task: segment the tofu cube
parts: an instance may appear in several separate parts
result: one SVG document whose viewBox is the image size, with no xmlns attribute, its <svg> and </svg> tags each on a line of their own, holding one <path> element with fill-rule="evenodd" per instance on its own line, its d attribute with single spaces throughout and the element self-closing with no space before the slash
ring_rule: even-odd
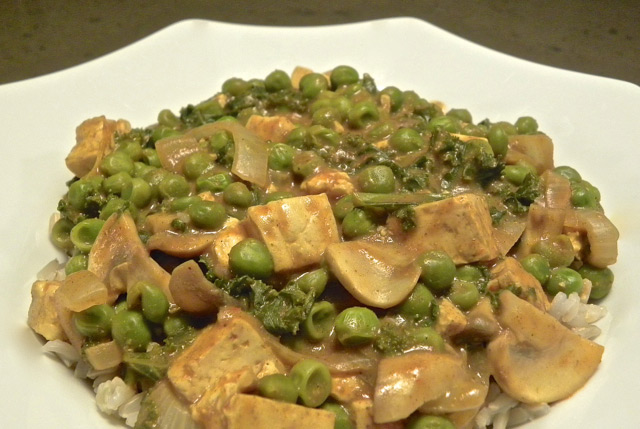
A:
<svg viewBox="0 0 640 429">
<path fill-rule="evenodd" d="M 493 260 L 501 255 L 495 238 L 488 206 L 483 197 L 471 194 L 465 194 L 435 202 L 420 205 L 415 208 L 415 215 L 416 227 L 407 235 L 405 244 L 419 254 L 427 251 L 440 250 L 445 252 L 458 264 Z"/>
<path fill-rule="evenodd" d="M 328 199 L 326 194 L 319 194 L 289 198 L 271 202 L 265 205 L 255 206 L 249 208 L 247 213 L 250 226 L 266 245 L 269 250 L 274 261 L 274 267 L 276 272 L 294 271 L 320 262 L 325 250 L 330 244 L 339 242 L 339 236 L 336 222 Z"/>
<path fill-rule="evenodd" d="M 55 306 L 54 296 L 61 284 L 59 281 L 36 281 L 32 286 L 31 292 L 32 300 L 29 309 L 27 322 L 30 328 L 47 340 L 66 340 L 67 338 L 59 321 L 57 312 Z"/>
<path fill-rule="evenodd" d="M 255 395 L 238 394 L 230 400 L 229 406 L 225 410 L 227 421 L 226 429 L 297 429 L 301 428 L 310 429 L 333 429 L 335 424 L 335 414 L 321 409 L 310 408 L 299 405 L 272 400 Z"/>
</svg>

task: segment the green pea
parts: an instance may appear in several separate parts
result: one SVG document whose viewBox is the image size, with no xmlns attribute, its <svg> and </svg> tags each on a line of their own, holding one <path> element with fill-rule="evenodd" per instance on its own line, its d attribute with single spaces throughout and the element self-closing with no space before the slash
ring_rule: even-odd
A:
<svg viewBox="0 0 640 429">
<path fill-rule="evenodd" d="M 159 184 L 158 187 L 160 194 L 163 198 L 172 198 L 179 197 L 188 196 L 190 192 L 190 188 L 188 183 L 184 177 L 180 175 L 172 173 L 168 173 L 162 180 Z"/>
<path fill-rule="evenodd" d="M 335 415 L 334 429 L 353 429 L 355 428 L 346 409 L 341 405 L 337 403 L 328 401 L 321 405 L 321 409 L 331 412 Z"/>
<path fill-rule="evenodd" d="M 332 127 L 335 122 L 340 122 L 341 118 L 339 113 L 334 108 L 330 107 L 325 107 L 319 109 L 312 114 L 312 123 L 318 125 L 326 127 Z"/>
<path fill-rule="evenodd" d="M 155 142 L 169 137 L 176 136 L 181 134 L 181 132 L 170 127 L 162 126 L 158 126 L 154 128 L 151 134 L 151 140 Z"/>
<path fill-rule="evenodd" d="M 306 178 L 310 176 L 316 172 L 324 163 L 322 159 L 318 154 L 312 151 L 303 151 L 303 152 L 296 154 L 293 159 L 293 172 L 298 175 Z"/>
<path fill-rule="evenodd" d="M 582 278 L 590 280 L 592 284 L 589 298 L 592 300 L 598 300 L 603 298 L 608 295 L 612 287 L 614 279 L 614 273 L 608 268 L 597 268 L 587 264 L 582 266 L 578 271 Z"/>
<path fill-rule="evenodd" d="M 395 189 L 395 177 L 393 172 L 390 167 L 382 165 L 366 167 L 358 176 L 358 183 L 362 191 L 373 193 L 392 193 Z"/>
<path fill-rule="evenodd" d="M 125 140 L 120 143 L 117 150 L 118 152 L 122 152 L 128 156 L 132 161 L 140 161 L 143 155 L 142 148 L 140 142 L 132 140 Z"/>
<path fill-rule="evenodd" d="M 212 152 L 220 154 L 229 144 L 233 143 L 233 137 L 228 131 L 224 130 L 217 130 L 210 136 L 209 141 L 209 147 Z M 216 122 L 218 122 L 223 119 L 221 119 Z"/>
<path fill-rule="evenodd" d="M 390 86 L 383 89 L 380 93 L 380 95 L 385 95 L 389 96 L 391 104 L 391 111 L 394 112 L 398 110 L 402 106 L 404 99 L 404 93 L 396 87 Z"/>
<path fill-rule="evenodd" d="M 328 146 L 336 146 L 340 141 L 340 135 L 335 131 L 329 128 L 327 128 L 321 125 L 313 125 L 308 129 L 312 139 L 317 145 Z"/>
<path fill-rule="evenodd" d="M 529 166 L 516 164 L 518 165 L 508 165 L 504 167 L 502 173 L 507 180 L 512 183 L 516 185 L 521 185 L 524 181 L 527 175 L 531 174 L 536 175 L 535 171 Z"/>
<path fill-rule="evenodd" d="M 375 230 L 376 226 L 369 215 L 361 209 L 356 208 L 352 210 L 346 215 L 342 221 L 342 232 L 345 237 L 350 239 L 370 234 Z"/>
<path fill-rule="evenodd" d="M 551 271 L 549 279 L 545 285 L 545 289 L 552 295 L 555 295 L 560 292 L 564 292 L 567 296 L 575 292 L 579 294 L 582 290 L 583 284 L 581 275 L 573 269 L 565 267 L 558 267 Z"/>
<path fill-rule="evenodd" d="M 304 359 L 295 364 L 290 372 L 290 376 L 297 387 L 300 400 L 303 405 L 314 408 L 320 406 L 328 397 L 331 391 L 332 381 L 331 375 L 328 368 L 320 362 L 313 359 Z"/>
<path fill-rule="evenodd" d="M 195 110 L 199 113 L 204 117 L 208 119 L 213 119 L 218 118 L 224 115 L 224 110 L 219 101 L 215 98 L 211 98 L 200 103 L 195 106 Z"/>
<path fill-rule="evenodd" d="M 314 98 L 318 96 L 320 92 L 329 88 L 329 84 L 325 76 L 321 74 L 317 73 L 311 73 L 302 77 L 299 83 L 300 91 L 304 97 L 309 98 Z"/>
<path fill-rule="evenodd" d="M 181 121 L 170 109 L 164 109 L 159 112 L 157 119 L 159 124 L 163 126 L 168 127 L 175 128 L 181 125 Z"/>
<path fill-rule="evenodd" d="M 156 150 L 152 148 L 144 148 L 142 152 L 142 158 L 144 162 L 150 166 L 158 168 L 162 167 L 159 156 L 158 155 Z"/>
<path fill-rule="evenodd" d="M 312 142 L 312 137 L 306 127 L 298 127 L 289 132 L 287 136 L 286 143 L 292 147 L 302 149 L 306 148 L 310 146 Z"/>
<path fill-rule="evenodd" d="M 128 210 L 134 218 L 137 214 L 136 208 L 131 206 L 128 202 L 121 198 L 112 198 L 104 205 L 100 212 L 99 219 L 106 220 L 115 213 L 122 213 Z"/>
<path fill-rule="evenodd" d="M 572 243 L 570 239 L 567 235 L 563 234 L 539 241 L 533 246 L 532 251 L 545 257 L 549 262 L 550 267 L 568 266 L 572 263 L 575 257 L 575 251 Z"/>
<path fill-rule="evenodd" d="M 471 124 L 466 124 L 462 127 L 461 132 L 461 134 L 478 137 L 481 137 L 486 138 L 488 133 L 488 131 L 477 125 Z"/>
<path fill-rule="evenodd" d="M 125 311 L 129 309 L 128 305 L 125 298 L 125 300 L 119 302 L 114 305 L 114 310 L 115 314 L 117 314 L 123 311 Z"/>
<path fill-rule="evenodd" d="M 281 70 L 275 70 L 266 77 L 264 82 L 265 88 L 268 92 L 275 92 L 291 88 L 292 86 L 291 80 L 289 75 L 285 72 Z"/>
<path fill-rule="evenodd" d="M 111 333 L 112 337 L 116 342 L 120 346 L 127 349 L 131 349 L 135 351 L 145 351 L 148 345 L 151 341 L 151 332 L 145 321 L 143 316 L 140 312 L 128 310 L 122 310 L 115 313 L 112 320 Z"/>
<path fill-rule="evenodd" d="M 516 127 L 512 124 L 508 122 L 504 121 L 499 121 L 492 125 L 502 129 L 507 135 L 517 135 L 518 131 Z"/>
<path fill-rule="evenodd" d="M 351 127 L 357 129 L 366 127 L 370 123 L 377 121 L 379 118 L 379 112 L 377 106 L 371 101 L 365 101 L 367 100 L 356 103 L 348 112 L 348 120 Z"/>
<path fill-rule="evenodd" d="M 223 198 L 226 203 L 229 204 L 240 207 L 248 207 L 252 205 L 254 201 L 254 195 L 243 182 L 235 182 L 230 184 L 224 189 L 223 194 Z"/>
<path fill-rule="evenodd" d="M 323 267 L 305 273 L 295 279 L 295 283 L 300 289 L 306 293 L 313 291 L 315 297 L 319 297 L 324 291 L 329 279 L 329 273 L 327 269 Z"/>
<path fill-rule="evenodd" d="M 599 193 L 596 188 L 584 181 L 579 182 L 573 182 L 571 185 L 571 202 L 574 207 L 587 208 L 596 208 L 598 205 Z"/>
<path fill-rule="evenodd" d="M 136 208 L 144 208 L 151 200 L 153 193 L 151 186 L 144 180 L 140 178 L 134 178 L 125 187 L 122 192 L 122 197 L 126 200 L 130 201 Z"/>
<path fill-rule="evenodd" d="M 434 307 L 437 306 L 436 300 L 430 290 L 423 283 L 418 283 L 412 292 L 402 304 L 398 308 L 399 313 L 406 318 L 411 318 L 420 319 L 432 317 Z"/>
<path fill-rule="evenodd" d="M 461 122 L 458 118 L 450 116 L 441 116 L 435 117 L 430 120 L 427 125 L 427 129 L 433 132 L 439 130 L 443 130 L 450 133 L 459 133 L 461 129 Z"/>
<path fill-rule="evenodd" d="M 215 158 L 210 154 L 206 152 L 196 152 L 185 158 L 183 165 L 183 172 L 186 178 L 190 180 L 194 180 L 209 170 L 214 166 Z"/>
<path fill-rule="evenodd" d="M 77 254 L 68 260 L 65 266 L 65 275 L 69 275 L 75 272 L 86 270 L 88 265 L 88 259 L 87 255 L 83 254 Z"/>
<path fill-rule="evenodd" d="M 208 191 L 214 193 L 222 191 L 229 185 L 233 182 L 232 177 L 228 174 L 224 173 L 212 174 L 207 173 L 207 174 L 201 176 L 196 179 L 196 187 L 199 192 Z"/>
<path fill-rule="evenodd" d="M 338 114 L 341 122 L 347 118 L 349 109 L 351 109 L 352 105 L 353 105 L 351 101 L 347 98 L 343 96 L 337 96 L 334 98 L 330 99 L 329 106 L 333 108 Z"/>
<path fill-rule="evenodd" d="M 537 121 L 533 118 L 529 116 L 524 116 L 518 118 L 515 123 L 515 127 L 516 127 L 519 134 L 535 134 L 538 130 L 538 125 Z"/>
<path fill-rule="evenodd" d="M 375 141 L 379 141 L 388 138 L 390 138 L 395 131 L 395 125 L 391 122 L 381 122 L 373 127 L 372 129 L 367 132 L 367 136 L 369 140 Z M 396 147 L 393 147 L 397 150 L 402 151 Z"/>
<path fill-rule="evenodd" d="M 286 144 L 282 143 L 278 143 L 271 147 L 269 152 L 268 163 L 269 168 L 276 170 L 283 171 L 287 171 L 291 169 L 293 162 L 293 158 L 295 153 L 294 149 L 290 146 Z"/>
<path fill-rule="evenodd" d="M 158 287 L 146 282 L 140 282 L 138 286 L 141 291 L 141 301 L 142 313 L 145 318 L 151 322 L 156 323 L 162 323 L 168 314 L 169 306 L 169 302 L 163 291 Z"/>
<path fill-rule="evenodd" d="M 115 314 L 114 308 L 106 304 L 99 304 L 91 307 L 83 311 L 73 314 L 72 319 L 75 327 L 80 334 L 92 340 L 100 340 L 108 337 L 111 332 L 112 320 Z"/>
<path fill-rule="evenodd" d="M 463 280 L 455 279 L 449 292 L 449 298 L 456 306 L 465 311 L 474 307 L 477 303 L 480 297 L 480 295 L 475 283 L 467 280 Z"/>
<path fill-rule="evenodd" d="M 69 250 L 73 245 L 70 238 L 70 233 L 74 225 L 71 221 L 65 218 L 61 218 L 55 222 L 52 228 L 51 233 L 51 239 L 54 245 L 60 249 L 65 250 Z"/>
<path fill-rule="evenodd" d="M 331 82 L 331 87 L 335 89 L 341 86 L 346 85 L 352 84 L 358 82 L 359 78 L 358 72 L 352 67 L 345 65 L 341 65 L 336 67 L 332 70 L 330 78 Z"/>
<path fill-rule="evenodd" d="M 229 254 L 229 260 L 232 271 L 239 275 L 245 274 L 256 278 L 263 279 L 270 277 L 274 271 L 274 263 L 271 255 L 266 245 L 257 239 L 247 238 L 234 245 Z"/>
<path fill-rule="evenodd" d="M 524 269 L 532 275 L 543 285 L 546 283 L 549 277 L 551 270 L 548 260 L 544 256 L 537 254 L 533 253 L 523 258 L 520 262 Z"/>
<path fill-rule="evenodd" d="M 233 78 L 228 79 L 223 83 L 222 87 L 222 91 L 232 96 L 239 96 L 246 92 L 251 88 L 251 84 L 242 79 L 233 77 Z"/>
<path fill-rule="evenodd" d="M 342 311 L 337 317 L 335 321 L 335 331 L 337 339 L 342 345 L 350 347 L 359 346 L 371 343 L 377 335 L 380 327 L 380 321 L 373 311 L 365 307 L 351 307 Z"/>
<path fill-rule="evenodd" d="M 155 197 L 159 197 L 160 192 L 159 191 L 160 183 L 170 174 L 167 170 L 160 168 L 155 168 L 145 173 L 142 178 L 148 183 L 149 183 L 152 188 L 154 198 Z"/>
<path fill-rule="evenodd" d="M 111 176 L 120 172 L 126 172 L 129 176 L 133 175 L 134 169 L 133 161 L 125 152 L 116 151 L 106 156 L 102 161 L 100 165 L 100 169 L 102 173 L 106 176 Z"/>
<path fill-rule="evenodd" d="M 69 185 L 68 194 L 68 200 L 71 206 L 77 210 L 85 210 L 87 203 L 87 198 L 92 195 L 95 191 L 94 187 L 91 183 L 84 179 L 81 179 L 74 182 Z"/>
<path fill-rule="evenodd" d="M 435 352 L 443 352 L 445 348 L 445 343 L 443 338 L 435 329 L 431 327 L 424 326 L 418 328 L 414 330 L 410 333 L 411 337 L 413 343 L 419 346 L 424 346 L 428 347 Z"/>
<path fill-rule="evenodd" d="M 70 232 L 70 241 L 82 252 L 88 253 L 90 250 L 104 224 L 104 220 L 93 218 L 89 218 L 80 222 L 73 227 Z"/>
<path fill-rule="evenodd" d="M 276 201 L 289 198 L 294 197 L 294 194 L 290 192 L 286 191 L 277 191 L 275 192 L 271 192 L 263 195 L 263 204 L 270 203 L 268 202 Z"/>
<path fill-rule="evenodd" d="M 331 303 L 327 301 L 321 301 L 314 303 L 306 319 L 303 323 L 302 326 L 304 334 L 312 341 L 320 341 L 329 336 L 333 328 L 337 313 L 335 306 Z"/>
<path fill-rule="evenodd" d="M 500 126 L 493 125 L 489 130 L 487 137 L 488 141 L 492 148 L 495 155 L 501 157 L 505 156 L 508 150 L 509 138 L 508 134 Z"/>
<path fill-rule="evenodd" d="M 449 116 L 457 118 L 463 122 L 468 123 L 472 123 L 472 116 L 470 112 L 466 109 L 455 108 L 450 110 L 449 110 L 446 115 Z"/>
<path fill-rule="evenodd" d="M 337 201 L 333 207 L 333 213 L 337 220 L 343 220 L 347 215 L 349 213 L 354 209 L 354 199 L 353 195 L 347 195 L 342 197 Z"/>
<path fill-rule="evenodd" d="M 179 315 L 169 315 L 164 319 L 163 324 L 163 330 L 168 337 L 173 337 L 178 336 L 188 331 L 191 327 L 188 321 L 185 316 Z"/>
<path fill-rule="evenodd" d="M 298 388 L 293 379 L 283 374 L 271 374 L 261 378 L 258 382 L 258 391 L 261 396 L 278 401 L 290 403 L 296 403 L 298 396 Z"/>
<path fill-rule="evenodd" d="M 181 197 L 171 200 L 169 207 L 171 211 L 176 212 L 186 211 L 192 204 L 201 202 L 203 200 L 198 196 L 188 196 L 186 197 Z"/>
<path fill-rule="evenodd" d="M 416 417 L 411 418 L 407 424 L 406 429 L 455 429 L 456 427 L 451 421 L 444 417 L 437 416 L 421 415 L 416 415 Z"/>
<path fill-rule="evenodd" d="M 147 173 L 155 168 L 142 162 L 134 162 L 134 172 L 133 177 L 139 177 L 141 178 Z"/>
<path fill-rule="evenodd" d="M 195 201 L 187 208 L 187 212 L 191 220 L 195 226 L 202 229 L 215 230 L 221 227 L 227 219 L 226 211 L 223 205 L 214 201 L 204 201 Z"/>
<path fill-rule="evenodd" d="M 430 289 L 436 291 L 442 291 L 449 288 L 454 279 L 456 272 L 456 267 L 453 261 L 445 252 L 439 251 L 429 251 L 419 256 L 417 262 L 421 269 L 420 277 L 423 283 Z"/>
<path fill-rule="evenodd" d="M 564 177 L 568 180 L 572 182 L 578 182 L 582 181 L 581 175 L 578 172 L 578 171 L 568 166 L 559 166 L 554 168 L 554 172 Z"/>
<path fill-rule="evenodd" d="M 425 142 L 419 132 L 411 128 L 400 128 L 391 135 L 389 139 L 389 145 L 393 148 L 401 152 L 410 152 L 419 149 L 424 146 Z"/>
<path fill-rule="evenodd" d="M 456 268 L 455 277 L 456 279 L 469 281 L 475 283 L 479 281 L 483 278 L 483 274 L 481 270 L 477 267 L 472 265 L 463 265 L 463 266 Z"/>
</svg>

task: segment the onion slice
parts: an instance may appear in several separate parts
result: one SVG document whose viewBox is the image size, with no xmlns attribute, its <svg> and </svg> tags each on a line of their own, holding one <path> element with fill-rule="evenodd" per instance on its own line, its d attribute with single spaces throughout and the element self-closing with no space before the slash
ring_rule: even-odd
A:
<svg viewBox="0 0 640 429">
<path fill-rule="evenodd" d="M 565 221 L 565 227 L 586 232 L 587 237 L 589 244 L 589 253 L 586 259 L 592 265 L 598 268 L 604 268 L 615 263 L 617 259 L 618 252 L 617 243 L 619 237 L 619 233 L 617 229 L 613 224 L 602 212 L 588 209 L 575 209 L 568 212 Z"/>
</svg>

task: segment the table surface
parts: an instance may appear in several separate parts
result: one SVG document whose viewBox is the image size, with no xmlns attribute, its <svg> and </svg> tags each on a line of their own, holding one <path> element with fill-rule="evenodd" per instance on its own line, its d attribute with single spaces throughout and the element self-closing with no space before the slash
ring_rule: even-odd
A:
<svg viewBox="0 0 640 429">
<path fill-rule="evenodd" d="M 640 83 L 640 0 L 490 0 L 412 0 L 408 1 L 326 0 L 315 2 L 287 0 L 223 0 L 139 0 L 132 2 L 109 0 L 2 0 L 0 4 L 0 84 L 31 78 L 79 64 L 123 47 L 176 21 L 193 18 L 260 25 L 303 26 L 343 23 L 396 16 L 411 16 L 423 19 L 464 38 L 505 53 L 536 62 L 566 69 Z"/>
</svg>

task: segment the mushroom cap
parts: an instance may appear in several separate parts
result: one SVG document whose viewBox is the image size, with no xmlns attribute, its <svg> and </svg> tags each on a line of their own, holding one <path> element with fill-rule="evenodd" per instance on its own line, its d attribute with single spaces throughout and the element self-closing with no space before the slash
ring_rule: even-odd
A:
<svg viewBox="0 0 640 429">
<path fill-rule="evenodd" d="M 390 244 L 362 241 L 351 241 L 328 245 L 326 252 L 326 259 L 330 269 L 347 291 L 363 304 L 378 308 L 390 308 L 400 303 L 410 295 L 418 280 L 420 273 L 420 269 L 417 264 L 411 263 L 412 258 L 403 253 L 400 249 Z"/>
<path fill-rule="evenodd" d="M 567 398 L 583 386 L 596 370 L 601 360 L 603 347 L 574 333 L 548 314 L 538 309 L 526 301 L 517 297 L 507 290 L 499 295 L 500 309 L 497 318 L 503 329 L 502 333 L 489 343 L 487 350 L 491 372 L 497 383 L 507 394 L 524 403 L 547 403 Z"/>
</svg>

